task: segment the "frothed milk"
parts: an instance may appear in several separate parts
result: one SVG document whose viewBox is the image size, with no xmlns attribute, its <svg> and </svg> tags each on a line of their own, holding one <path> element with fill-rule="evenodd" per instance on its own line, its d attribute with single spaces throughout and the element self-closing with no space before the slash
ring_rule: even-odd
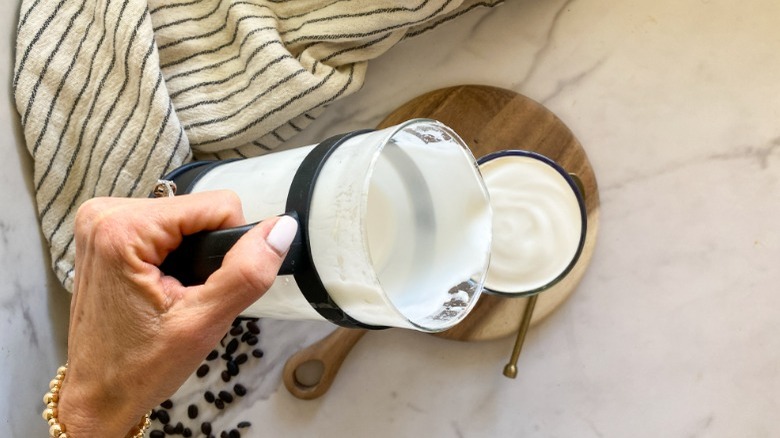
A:
<svg viewBox="0 0 780 438">
<path fill-rule="evenodd" d="M 490 268 L 484 285 L 487 289 L 509 293 L 531 292 L 547 286 L 565 272 L 577 255 L 584 229 L 579 201 L 575 192 L 563 175 L 548 163 L 532 156 L 518 155 L 506 155 L 481 163 L 480 169 L 490 193 L 494 217 Z"/>
<path fill-rule="evenodd" d="M 316 182 L 309 217 L 309 236 L 313 260 L 323 285 L 336 303 L 353 318 L 371 324 L 435 331 L 446 329 L 458 322 L 476 302 L 487 270 L 491 238 L 491 216 L 487 192 L 469 151 L 456 142 L 456 135 L 436 122 L 426 121 L 400 130 L 390 128 L 350 138 L 335 150 L 325 163 Z M 290 184 L 298 165 L 314 146 L 310 146 L 217 166 L 196 183 L 193 191 L 229 188 L 241 197 L 247 222 L 257 221 L 283 213 Z M 269 291 L 246 311 L 245 315 L 316 320 L 320 316 L 304 298 L 292 276 L 279 276 Z"/>
</svg>

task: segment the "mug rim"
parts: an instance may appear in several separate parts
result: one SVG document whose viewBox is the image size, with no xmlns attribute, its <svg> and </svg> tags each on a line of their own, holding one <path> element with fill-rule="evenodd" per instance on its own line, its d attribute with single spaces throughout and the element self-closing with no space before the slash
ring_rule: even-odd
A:
<svg viewBox="0 0 780 438">
<path fill-rule="evenodd" d="M 505 297 L 527 297 L 539 294 L 553 287 L 566 277 L 572 270 L 581 256 L 584 247 L 587 231 L 587 213 L 584 196 L 579 186 L 569 172 L 568 172 L 559 164 L 545 155 L 532 151 L 516 149 L 510 149 L 490 153 L 477 159 L 477 162 L 480 167 L 484 164 L 497 159 L 512 156 L 518 156 L 532 158 L 544 163 L 555 170 L 567 183 L 569 187 L 575 195 L 579 209 L 581 223 L 582 225 L 576 251 L 567 265 L 556 277 L 541 286 L 532 289 L 519 291 L 508 291 L 495 289 L 485 285 L 484 290 L 485 293 Z"/>
</svg>

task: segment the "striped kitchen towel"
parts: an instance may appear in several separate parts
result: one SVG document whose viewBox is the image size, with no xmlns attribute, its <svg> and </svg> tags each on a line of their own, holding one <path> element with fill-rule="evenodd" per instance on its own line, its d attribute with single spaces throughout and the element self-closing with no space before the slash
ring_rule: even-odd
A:
<svg viewBox="0 0 780 438">
<path fill-rule="evenodd" d="M 404 38 L 418 34 L 479 6 L 493 6 L 501 0 L 116 0 L 22 0 L 19 16 L 13 86 L 27 144 L 34 161 L 34 185 L 42 230 L 50 246 L 53 268 L 66 289 L 72 289 L 74 251 L 72 225 L 75 212 L 82 201 L 95 196 L 146 196 L 156 179 L 187 161 L 197 159 L 253 156 L 269 151 L 304 128 L 331 102 L 356 91 L 363 83 L 368 60 L 378 56 Z"/>
</svg>

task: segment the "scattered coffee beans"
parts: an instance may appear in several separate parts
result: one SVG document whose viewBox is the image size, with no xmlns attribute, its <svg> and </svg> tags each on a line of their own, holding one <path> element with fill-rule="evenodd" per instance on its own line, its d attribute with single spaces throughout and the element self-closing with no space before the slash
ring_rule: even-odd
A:
<svg viewBox="0 0 780 438">
<path fill-rule="evenodd" d="M 170 421 L 170 417 L 167 411 L 163 410 L 159 410 L 157 413 L 157 418 L 161 424 L 168 424 Z"/>
<path fill-rule="evenodd" d="M 232 395 L 228 392 L 223 390 L 218 393 L 220 399 L 227 403 L 232 403 L 234 399 Z"/>
<path fill-rule="evenodd" d="M 221 380 L 226 383 L 238 375 L 243 365 L 250 362 L 250 358 L 260 359 L 265 355 L 261 348 L 254 348 L 259 342 L 260 328 L 256 319 L 235 319 L 229 331 L 222 339 L 218 348 L 211 351 L 206 357 L 206 361 L 224 360 L 224 367 L 220 373 Z M 216 438 L 217 433 L 213 429 L 211 422 L 205 421 L 199 423 L 195 421 L 199 416 L 204 417 L 208 411 L 201 411 L 197 403 L 188 403 L 186 411 L 187 418 L 181 418 L 182 421 L 173 420 L 171 414 L 174 402 L 170 399 L 160 404 L 161 409 L 154 409 L 150 414 L 150 419 L 160 423 L 148 434 L 149 438 L 164 438 L 168 435 L 180 435 L 186 438 L 194 436 L 204 436 L 208 438 Z M 239 397 L 245 396 L 248 391 L 246 387 L 236 382 L 232 387 L 232 392 L 228 386 L 221 390 L 217 387 L 203 392 L 204 400 L 219 410 L 224 410 Z M 218 435 L 221 438 L 240 438 L 241 434 L 239 430 L 251 427 L 251 423 L 247 421 L 240 421 L 234 428 L 221 431 Z M 208 375 L 215 364 L 202 363 L 195 373 L 198 378 L 204 378 Z M 250 345 L 250 348 L 242 347 L 242 344 Z M 244 348 L 244 352 L 238 352 Z"/>
<path fill-rule="evenodd" d="M 197 369 L 196 373 L 197 377 L 202 378 L 207 375 L 210 369 L 208 365 L 207 364 L 203 364 Z"/>
<path fill-rule="evenodd" d="M 232 355 L 237 350 L 239 343 L 238 339 L 235 339 L 235 338 L 230 341 L 226 347 L 226 351 L 225 349 L 226 354 L 230 354 Z"/>
<path fill-rule="evenodd" d="M 237 376 L 239 373 L 239 368 L 235 361 L 231 360 L 230 359 L 227 363 L 227 369 L 228 373 L 232 376 Z"/>
</svg>

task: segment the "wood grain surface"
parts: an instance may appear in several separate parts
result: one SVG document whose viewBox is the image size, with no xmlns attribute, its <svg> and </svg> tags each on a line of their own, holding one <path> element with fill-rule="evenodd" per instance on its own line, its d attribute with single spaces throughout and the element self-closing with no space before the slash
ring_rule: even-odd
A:
<svg viewBox="0 0 780 438">
<path fill-rule="evenodd" d="M 569 274 L 556 284 L 538 295 L 530 325 L 536 324 L 554 311 L 571 295 L 581 280 L 591 259 L 598 229 L 599 201 L 596 179 L 585 152 L 570 130 L 551 112 L 539 103 L 512 91 L 488 86 L 464 85 L 434 91 L 411 100 L 394 111 L 379 124 L 378 128 L 392 126 L 413 118 L 429 118 L 437 120 L 454 129 L 464 140 L 477 158 L 499 150 L 518 149 L 537 152 L 554 160 L 570 173 L 576 174 L 581 181 L 584 189 L 588 222 L 585 243 L 579 259 Z M 334 381 L 342 363 L 352 348 L 365 334 L 365 330 L 339 328 L 322 340 L 303 349 L 289 358 L 283 372 L 283 380 L 290 393 L 300 399 L 314 399 L 324 394 Z M 468 317 L 452 329 L 433 336 L 462 341 L 477 341 L 501 338 L 516 333 L 529 297 L 512 298 L 483 294 Z M 295 375 L 304 364 L 318 364 L 323 372 L 311 382 L 303 383 Z"/>
</svg>

